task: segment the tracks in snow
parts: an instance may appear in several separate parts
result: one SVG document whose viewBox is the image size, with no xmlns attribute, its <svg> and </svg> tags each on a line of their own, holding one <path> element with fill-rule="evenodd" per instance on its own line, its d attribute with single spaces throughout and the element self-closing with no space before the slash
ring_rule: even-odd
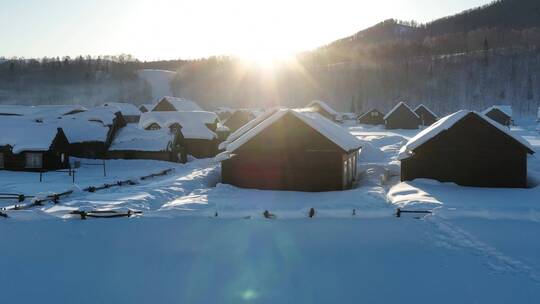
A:
<svg viewBox="0 0 540 304">
<path fill-rule="evenodd" d="M 540 277 L 534 269 L 526 264 L 501 252 L 494 247 L 482 241 L 470 233 L 463 229 L 442 219 L 436 216 L 426 217 L 427 221 L 434 225 L 437 233 L 434 237 L 439 246 L 456 249 L 462 249 L 471 252 L 471 253 L 484 259 L 484 264 L 496 274 L 504 274 L 523 275 L 540 284 Z"/>
</svg>

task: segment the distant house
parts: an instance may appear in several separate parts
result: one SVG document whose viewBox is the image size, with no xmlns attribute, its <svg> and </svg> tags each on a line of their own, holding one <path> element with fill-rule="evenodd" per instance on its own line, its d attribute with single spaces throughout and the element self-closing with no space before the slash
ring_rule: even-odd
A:
<svg viewBox="0 0 540 304">
<path fill-rule="evenodd" d="M 174 111 L 204 111 L 198 104 L 193 101 L 187 99 L 175 97 L 165 96 L 154 106 L 152 110 L 153 112 Z"/>
<path fill-rule="evenodd" d="M 235 131 L 239 128 L 244 125 L 251 120 L 255 118 L 255 115 L 249 110 L 237 110 L 223 122 L 223 125 L 227 127 L 231 133 Z"/>
<path fill-rule="evenodd" d="M 19 171 L 44 171 L 64 169 L 69 168 L 69 143 L 62 129 L 51 125 L 38 122 L 24 118 L 6 118 L 0 119 L 0 128 L 2 131 L 0 134 L 0 169 Z"/>
<path fill-rule="evenodd" d="M 356 169 L 358 154 L 361 143 L 346 130 L 316 112 L 312 112 L 284 109 L 275 109 L 261 115 L 232 134 L 233 140 L 223 143 L 226 150 L 223 155 L 226 159 L 222 161 L 222 182 L 240 187 L 262 189 L 302 191 L 330 191 L 347 189 L 351 187 L 356 177 Z"/>
<path fill-rule="evenodd" d="M 503 105 L 496 105 L 490 107 L 481 113 L 502 125 L 506 126 L 510 126 L 512 123 L 512 108 L 511 106 Z"/>
<path fill-rule="evenodd" d="M 147 130 L 167 130 L 172 133 L 179 133 L 181 137 L 181 145 L 186 149 L 187 153 L 197 158 L 203 158 L 212 157 L 217 154 L 219 141 L 216 132 L 217 128 L 218 118 L 216 114 L 212 112 L 197 111 L 191 112 L 149 112 L 141 114 L 141 119 L 139 123 L 139 128 Z"/>
<path fill-rule="evenodd" d="M 315 100 L 311 102 L 303 109 L 309 110 L 310 109 L 315 112 L 316 112 L 325 117 L 335 122 L 340 122 L 342 119 L 341 114 L 336 111 L 325 102 L 317 100 Z"/>
<path fill-rule="evenodd" d="M 419 116 L 421 121 L 421 125 L 425 126 L 429 126 L 436 122 L 438 118 L 438 116 L 423 104 L 420 104 L 419 106 L 415 108 L 414 112 Z"/>
<path fill-rule="evenodd" d="M 385 115 L 381 112 L 376 109 L 373 109 L 359 116 L 358 121 L 360 124 L 377 125 L 383 125 L 385 124 L 384 117 Z"/>
<path fill-rule="evenodd" d="M 144 113 L 152 111 L 152 110 L 154 106 L 155 105 L 149 104 L 143 104 L 139 106 L 139 109 L 141 113 Z"/>
<path fill-rule="evenodd" d="M 138 123 L 140 118 L 141 112 L 138 107 L 132 104 L 128 103 L 125 103 L 113 102 L 111 103 L 106 103 L 102 106 L 107 107 L 112 107 L 118 110 L 114 110 L 116 111 L 120 111 L 126 122 L 127 123 Z"/>
<path fill-rule="evenodd" d="M 512 133 L 501 125 L 481 114 L 474 112 L 462 110 L 443 118 L 414 137 L 401 149 L 398 157 L 401 161 L 401 180 L 405 181 L 420 178 L 434 179 L 443 182 L 453 182 L 460 185 L 486 187 L 527 187 L 527 154 L 534 154 L 533 150 L 527 141 Z"/>
<path fill-rule="evenodd" d="M 180 162 L 185 163 L 187 160 L 186 152 L 180 144 L 181 138 L 179 133 L 172 134 L 166 130 L 151 130 L 153 131 L 144 130 L 132 125 L 128 125 L 120 130 L 108 150 L 107 155 L 107 159 L 148 159 L 175 162 Z"/>
<path fill-rule="evenodd" d="M 66 132 L 73 141 L 70 145 L 70 151 L 72 155 L 84 158 L 96 158 L 100 159 L 105 157 L 105 153 L 119 130 L 127 124 L 121 112 L 115 107 L 95 107 L 83 112 L 65 116 L 58 123 L 65 127 Z M 92 122 L 92 125 L 84 122 Z M 102 135 L 105 130 L 106 132 L 105 136 Z M 88 128 L 87 132 L 83 129 Z M 91 129 L 93 133 L 88 132 Z"/>
<path fill-rule="evenodd" d="M 384 117 L 386 129 L 417 129 L 421 125 L 421 121 L 419 116 L 415 112 L 411 110 L 409 106 L 403 102 L 400 102 Z"/>
</svg>

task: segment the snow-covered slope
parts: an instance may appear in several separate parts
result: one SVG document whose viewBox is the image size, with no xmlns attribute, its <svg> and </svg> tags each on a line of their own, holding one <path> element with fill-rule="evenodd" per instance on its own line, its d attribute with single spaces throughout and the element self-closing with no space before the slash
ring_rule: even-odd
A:
<svg viewBox="0 0 540 304">
<path fill-rule="evenodd" d="M 160 97 L 164 96 L 174 96 L 170 86 L 170 82 L 176 77 L 176 72 L 166 70 L 144 69 L 138 71 L 139 77 L 145 80 L 151 87 L 152 93 L 153 102 L 157 102 Z"/>
</svg>

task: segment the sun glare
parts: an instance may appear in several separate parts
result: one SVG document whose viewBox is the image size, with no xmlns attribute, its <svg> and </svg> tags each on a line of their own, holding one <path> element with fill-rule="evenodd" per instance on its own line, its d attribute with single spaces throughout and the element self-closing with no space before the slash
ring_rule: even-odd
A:
<svg viewBox="0 0 540 304">
<path fill-rule="evenodd" d="M 238 53 L 237 56 L 245 62 L 251 65 L 254 65 L 266 69 L 271 69 L 280 64 L 286 63 L 294 58 L 294 52 L 289 51 L 285 49 L 267 48 L 257 48 L 249 50 L 243 51 Z"/>
</svg>

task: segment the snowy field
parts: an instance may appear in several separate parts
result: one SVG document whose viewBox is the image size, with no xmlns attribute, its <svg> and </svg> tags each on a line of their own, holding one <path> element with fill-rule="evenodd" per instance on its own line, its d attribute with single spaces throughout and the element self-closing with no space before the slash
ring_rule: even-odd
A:
<svg viewBox="0 0 540 304">
<path fill-rule="evenodd" d="M 537 303 L 540 295 L 540 200 L 540 161 L 535 154 L 528 158 L 530 189 L 493 189 L 461 187 L 454 184 L 422 180 L 399 183 L 399 163 L 396 159 L 399 148 L 419 131 L 387 131 L 380 127 L 350 126 L 349 131 L 363 141 L 364 147 L 359 160 L 360 179 L 355 189 L 341 192 L 309 193 L 248 190 L 220 184 L 220 163 L 212 159 L 196 160 L 185 165 L 154 161 L 107 161 L 107 177 L 103 177 L 102 167 L 84 165 L 76 172 L 76 184 L 64 173 L 45 174 L 41 184 L 36 173 L 0 172 L 0 192 L 14 192 L 37 196 L 73 189 L 74 193 L 57 204 L 48 204 L 28 210 L 8 211 L 9 218 L 0 218 L 2 242 L 0 249 L 0 284 L 3 288 L 2 302 L 13 303 L 258 303 Z M 143 216 L 129 218 L 81 220 L 68 212 L 79 209 L 116 209 L 143 210 Z M 81 191 L 84 187 L 139 177 L 169 168 L 176 169 L 172 174 L 143 181 L 135 185 L 112 188 L 92 193 Z M 516 127 L 512 130 L 524 137 L 540 152 L 540 136 L 531 122 L 525 127 Z M 430 210 L 432 215 L 416 219 L 408 214 L 396 219 L 395 213 L 397 206 L 409 210 Z M 276 220 L 266 220 L 261 215 L 265 209 L 277 215 Z M 307 218 L 308 210 L 313 207 L 317 212 L 315 218 Z M 4 206 L 15 202 L 0 201 Z"/>
</svg>

